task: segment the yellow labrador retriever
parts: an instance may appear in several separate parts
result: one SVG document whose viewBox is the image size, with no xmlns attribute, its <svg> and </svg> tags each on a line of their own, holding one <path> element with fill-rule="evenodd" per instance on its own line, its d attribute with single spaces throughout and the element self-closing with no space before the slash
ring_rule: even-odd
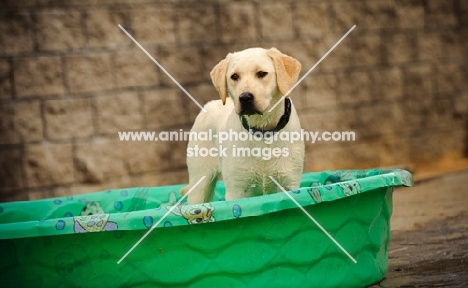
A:
<svg viewBox="0 0 468 288">
<path fill-rule="evenodd" d="M 214 85 L 219 93 L 221 100 L 214 100 L 205 105 L 206 112 L 199 112 L 191 131 L 197 133 L 211 131 L 212 140 L 190 139 L 187 150 L 187 162 L 189 174 L 189 184 L 180 191 L 184 195 L 203 177 L 207 177 L 195 187 L 187 197 L 189 204 L 197 204 L 212 201 L 214 189 L 218 176 L 222 173 L 226 189 L 225 200 L 230 200 L 273 193 L 281 191 L 269 177 L 273 177 L 287 190 L 298 189 L 303 168 L 304 152 L 304 144 L 302 140 L 296 141 L 282 140 L 275 137 L 279 133 L 299 132 L 301 128 L 297 112 L 288 98 L 281 102 L 272 112 L 268 112 L 295 83 L 301 69 L 301 64 L 293 58 L 282 53 L 276 49 L 251 48 L 238 52 L 228 54 L 226 58 L 216 65 L 210 74 Z"/>
</svg>

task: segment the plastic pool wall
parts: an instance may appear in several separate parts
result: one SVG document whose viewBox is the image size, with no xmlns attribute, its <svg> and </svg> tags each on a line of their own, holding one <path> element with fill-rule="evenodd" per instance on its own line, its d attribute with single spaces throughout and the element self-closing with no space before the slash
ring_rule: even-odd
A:
<svg viewBox="0 0 468 288">
<path fill-rule="evenodd" d="M 383 278 L 388 269 L 387 250 L 389 242 L 393 186 L 412 186 L 411 174 L 403 170 L 353 170 L 305 173 L 300 189 L 289 192 L 357 262 L 355 263 L 328 238 L 283 192 L 270 195 L 233 201 L 216 201 L 197 208 L 198 212 L 208 207 L 201 224 L 188 224 L 191 219 L 182 213 L 170 213 L 120 264 L 116 263 L 173 204 L 175 193 L 182 185 L 160 187 L 121 189 L 69 197 L 0 204 L 0 287 L 105 287 L 211 287 L 364 287 L 377 282 Z M 91 216 L 79 217 L 85 203 L 97 200 L 107 213 L 100 227 L 83 227 L 92 220 Z M 216 198 L 222 200 L 224 188 L 221 181 L 217 187 Z M 35 212 L 27 207 L 54 207 L 47 211 Z"/>
</svg>

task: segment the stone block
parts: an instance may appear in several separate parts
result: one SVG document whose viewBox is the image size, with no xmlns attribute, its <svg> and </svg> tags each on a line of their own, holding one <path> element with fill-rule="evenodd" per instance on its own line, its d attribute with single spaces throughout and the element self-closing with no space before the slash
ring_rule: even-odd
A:
<svg viewBox="0 0 468 288">
<path fill-rule="evenodd" d="M 293 18 L 293 24 L 295 29 L 298 33 L 300 37 L 322 37 L 327 34 L 331 31 L 331 25 L 330 8 L 327 3 L 299 2 L 295 3 Z M 282 21 L 278 22 L 282 24 Z M 282 13 L 277 14 L 281 15 Z"/>
<path fill-rule="evenodd" d="M 28 187 L 34 188 L 37 187 L 44 187 L 56 185 L 71 184 L 74 180 L 73 165 L 72 146 L 69 144 L 36 144 L 26 146 L 25 151 L 24 164 L 24 169 Z"/>
<path fill-rule="evenodd" d="M 122 143 L 125 147 L 128 157 L 125 159 L 127 164 L 128 170 L 130 174 L 149 173 L 158 173 L 163 170 L 165 170 L 171 165 L 170 160 L 170 154 L 174 151 L 169 151 L 171 142 L 159 141 L 126 141 Z"/>
<path fill-rule="evenodd" d="M 84 39 L 82 25 L 82 16 L 79 11 L 67 10 L 48 10 L 42 11 L 36 14 L 36 36 L 39 50 L 44 51 L 76 50 L 84 47 Z"/>
<path fill-rule="evenodd" d="M 271 3 L 268 5 L 261 5 L 260 8 L 260 14 L 259 12 L 261 27 L 261 34 L 264 39 L 272 39 L 277 40 L 294 39 L 293 22 L 291 4 L 286 2 L 284 3 Z"/>
<path fill-rule="evenodd" d="M 460 117 L 465 117 L 465 121 L 468 117 L 468 94 L 466 91 L 464 94 L 458 95 L 454 98 L 454 115 Z"/>
<path fill-rule="evenodd" d="M 305 93 L 300 95 L 294 94 L 295 99 L 299 98 L 304 98 L 307 108 L 317 108 L 332 107 L 336 105 L 337 101 L 337 80 L 335 75 L 331 74 L 318 74 L 316 75 L 309 75 L 304 81 L 304 85 L 306 86 Z"/>
<path fill-rule="evenodd" d="M 121 94 L 97 97 L 95 98 L 97 117 L 97 126 L 100 134 L 107 134 L 116 133 L 119 131 L 138 130 L 143 128 L 144 123 L 141 99 L 135 92 L 126 92 Z"/>
<path fill-rule="evenodd" d="M 440 147 L 441 145 L 441 150 L 443 154 L 441 163 L 444 159 L 446 163 L 455 163 L 460 160 L 466 157 L 466 132 L 461 129 L 454 131 L 450 128 L 447 130 L 441 130 L 441 135 L 438 135 L 441 140 Z"/>
<path fill-rule="evenodd" d="M 418 166 L 422 166 L 436 162 L 443 158 L 445 154 L 449 154 L 454 152 L 454 144 L 460 141 L 456 134 L 452 132 L 447 133 L 436 131 L 428 131 L 424 129 L 411 136 L 409 140 L 409 158 L 411 162 L 417 164 Z M 452 141 L 457 138 L 456 142 Z"/>
<path fill-rule="evenodd" d="M 30 197 L 31 200 L 35 199 L 39 199 L 47 197 L 61 197 L 72 196 L 80 194 L 83 194 L 83 192 L 79 193 L 79 189 L 75 188 L 77 186 L 67 186 L 63 187 L 56 187 L 51 189 L 47 189 L 47 196 L 43 197 L 40 196 L 46 191 L 40 191 L 42 190 L 31 192 L 29 193 Z M 92 192 L 98 191 L 101 189 L 94 189 L 96 190 L 90 190 L 86 192 Z M 89 184 L 89 188 L 90 187 L 95 188 Z M 54 196 L 49 196 L 49 195 L 53 195 Z"/>
<path fill-rule="evenodd" d="M 379 167 L 405 166 L 409 164 L 409 148 L 405 137 L 403 137 L 397 133 L 393 135 L 388 135 L 384 137 L 378 146 L 379 160 Z"/>
<path fill-rule="evenodd" d="M 158 139 L 158 141 L 127 141 L 123 142 L 128 152 L 128 169 L 131 174 L 152 173 L 159 173 L 162 171 L 173 171 L 182 168 L 186 169 L 186 150 L 188 141 L 183 141 L 183 136 L 165 140 L 161 137 L 169 137 L 170 133 L 177 133 L 178 136 L 188 129 L 169 129 L 164 131 L 153 131 Z"/>
<path fill-rule="evenodd" d="M 395 11 L 394 7 L 393 0 L 385 0 L 381 1 L 366 1 L 366 12 L 364 18 L 365 28 L 370 29 L 390 29 L 394 27 L 395 17 Z"/>
<path fill-rule="evenodd" d="M 440 35 L 439 33 L 419 33 L 417 37 L 418 45 L 417 56 L 419 60 L 427 60 L 436 61 L 442 57 L 442 45 Z"/>
<path fill-rule="evenodd" d="M 59 95 L 64 93 L 64 88 L 62 74 L 61 60 L 57 57 L 38 57 L 36 58 L 19 58 L 14 60 L 14 82 L 16 94 L 18 98 L 27 97 L 37 97 L 55 95 Z"/>
<path fill-rule="evenodd" d="M 170 44 L 175 43 L 175 35 L 174 12 L 172 8 L 149 8 L 145 9 L 134 9 L 132 12 L 132 29 L 136 35 L 132 35 L 136 40 L 144 46 L 143 44 Z"/>
<path fill-rule="evenodd" d="M 210 5 L 202 6 L 190 6 L 186 5 L 176 10 L 177 25 L 176 26 L 177 36 L 178 42 L 185 44 L 192 43 L 214 43 L 217 39 L 217 21 L 214 6 Z"/>
<path fill-rule="evenodd" d="M 249 40 L 253 40 L 257 38 L 257 35 L 255 19 L 258 15 L 252 3 L 231 3 L 227 4 L 221 4 L 219 12 L 221 40 L 228 43 Z"/>
<path fill-rule="evenodd" d="M 28 199 L 26 200 L 32 201 L 50 198 L 57 197 L 70 196 L 68 195 L 54 195 L 52 191 L 53 190 L 63 190 L 67 189 L 68 190 L 72 190 L 68 187 L 64 188 L 60 187 L 61 188 L 52 189 L 48 188 L 44 188 L 28 189 L 27 192 Z"/>
<path fill-rule="evenodd" d="M 380 36 L 371 34 L 355 36 L 354 35 L 352 44 L 353 52 L 351 57 L 354 61 L 354 66 L 373 66 L 381 64 L 381 54 L 382 46 Z M 349 41 L 348 43 L 345 45 L 349 45 Z M 341 47 L 336 47 L 339 49 Z"/>
<path fill-rule="evenodd" d="M 0 136 L 1 134 L 0 140 L 0 144 L 15 144 L 19 142 L 18 136 L 16 132 L 15 133 L 14 114 L 15 114 L 14 105 L 12 104 L 0 103 Z"/>
<path fill-rule="evenodd" d="M 54 197 L 53 196 L 50 189 L 48 188 L 41 188 L 37 189 L 28 189 L 27 192 L 27 200 L 31 201 L 43 199 L 48 198 Z"/>
<path fill-rule="evenodd" d="M 356 130 L 356 134 L 359 135 L 359 140 L 361 141 L 365 139 L 378 139 L 385 135 L 394 135 L 395 124 L 392 106 L 387 104 L 371 104 L 369 105 L 362 105 L 356 108 L 356 122 L 357 126 Z"/>
<path fill-rule="evenodd" d="M 466 1 L 458 1 L 458 11 L 457 11 L 459 16 L 458 18 L 459 24 L 465 27 L 468 25 L 468 2 Z"/>
<path fill-rule="evenodd" d="M 433 86 L 433 75 L 435 75 L 435 72 L 432 66 L 427 64 L 424 64 L 416 66 L 411 66 L 405 69 L 403 73 L 405 86 L 407 97 L 412 99 L 417 98 L 423 99 L 424 98 L 430 98 L 435 92 Z"/>
<path fill-rule="evenodd" d="M 334 32 L 344 33 L 353 27 L 353 25 L 357 25 L 359 27 L 365 28 L 365 18 L 364 20 L 365 12 L 365 7 L 363 2 L 357 1 L 352 1 L 348 2 L 336 2 L 332 4 L 334 15 L 335 13 L 334 22 Z"/>
<path fill-rule="evenodd" d="M 187 169 L 187 164 L 186 166 L 188 140 L 184 142 L 184 139 L 179 139 L 178 141 L 174 141 L 166 142 L 167 148 L 167 152 L 170 159 L 166 160 L 166 165 L 160 164 L 164 171 L 175 171 L 181 169 Z M 175 129 L 171 129 L 170 132 L 178 132 L 181 130 Z M 189 131 L 187 128 L 185 131 Z"/>
<path fill-rule="evenodd" d="M 379 166 L 379 151 L 374 147 L 378 144 L 372 141 L 366 142 L 361 141 L 356 143 L 345 145 L 342 152 L 344 155 L 341 159 L 342 164 L 337 164 L 338 167 L 342 166 L 344 167 L 339 169 L 369 169 L 374 168 Z"/>
<path fill-rule="evenodd" d="M 383 45 L 385 53 L 385 62 L 391 64 L 398 64 L 412 61 L 415 47 L 415 44 L 413 40 L 414 36 L 409 33 L 394 33 L 390 34 L 387 34 L 383 36 L 382 42 L 386 44 Z"/>
<path fill-rule="evenodd" d="M 109 57 L 105 55 L 89 56 L 85 57 L 81 56 L 65 57 L 66 64 L 67 76 L 67 82 L 71 93 L 76 93 L 91 92 L 103 90 L 108 90 L 114 88 L 112 74 L 111 62 Z"/>
<path fill-rule="evenodd" d="M 457 93 L 463 91 L 467 92 L 467 81 L 466 83 L 467 75 L 462 66 L 458 64 L 453 64 L 442 64 L 437 66 L 437 92 L 440 94 L 446 94 Z"/>
<path fill-rule="evenodd" d="M 324 145 L 324 146 L 317 147 L 307 156 L 306 160 L 305 171 L 317 171 L 343 169 L 367 169 L 377 167 L 379 163 L 378 152 L 375 148 L 375 144 L 367 143 L 349 143 L 341 147 Z"/>
<path fill-rule="evenodd" d="M 315 147 L 310 156 L 307 157 L 306 162 L 306 167 L 309 166 L 310 165 L 311 167 L 304 171 L 321 171 L 341 169 L 345 169 L 349 161 L 348 159 L 350 156 L 346 154 L 349 153 L 349 145 L 345 150 L 341 147 L 331 146 L 326 145 L 319 147 Z M 351 168 L 356 170 L 356 164 Z M 307 162 L 311 163 L 307 166 Z"/>
<path fill-rule="evenodd" d="M 428 0 L 426 3 L 425 26 L 429 28 L 452 27 L 457 25 L 457 16 L 455 12 L 454 1 Z"/>
<path fill-rule="evenodd" d="M 43 125 L 40 104 L 37 100 L 32 102 L 19 102 L 15 104 L 14 127 L 15 132 L 20 142 L 37 142 L 43 140 Z"/>
<path fill-rule="evenodd" d="M 461 29 L 458 31 L 451 29 L 447 29 L 441 33 L 441 49 L 442 57 L 444 58 L 461 59 L 466 57 L 466 51 L 468 51 L 468 43 L 466 40 L 468 37 L 468 29 Z"/>
<path fill-rule="evenodd" d="M 435 113 L 435 118 L 433 123 L 428 123 L 427 127 L 433 126 L 433 127 L 445 129 L 445 128 L 452 129 L 457 126 L 457 120 L 454 116 L 453 99 L 449 98 L 439 98 L 434 100 L 431 108 L 434 115 Z M 461 127 L 456 131 L 461 131 L 464 129 Z"/>
<path fill-rule="evenodd" d="M 431 129 L 439 127 L 441 118 L 444 113 L 443 110 L 452 109 L 447 107 L 447 103 L 439 103 L 433 98 L 428 98 L 426 99 L 410 99 L 397 103 L 394 108 L 395 129 L 402 132 L 410 135 L 414 135 L 414 133 L 422 129 L 431 128 Z M 437 107 L 436 105 L 445 105 L 441 107 Z"/>
<path fill-rule="evenodd" d="M 8 61 L 4 59 L 0 60 L 0 99 L 11 99 L 12 95 L 12 87 L 11 83 L 12 83 L 10 70 L 10 65 Z"/>
<path fill-rule="evenodd" d="M 200 85 L 189 87 L 187 87 L 187 91 L 194 97 L 201 106 L 203 106 L 210 101 L 220 99 L 219 95 L 213 85 L 209 84 L 200 84 Z M 193 123 L 196 117 L 201 111 L 200 107 L 188 99 L 186 105 L 188 106 L 189 114 L 189 124 Z"/>
<path fill-rule="evenodd" d="M 19 190 L 15 191 L 11 191 L 10 193 L 6 193 L 3 195 L 1 197 L 2 200 L 0 200 L 2 202 L 24 201 L 28 201 L 29 200 L 28 195 L 26 190 Z"/>
<path fill-rule="evenodd" d="M 421 106 L 416 99 L 407 99 L 404 101 L 400 101 L 396 102 L 392 105 L 393 115 L 395 123 L 395 128 L 398 132 L 400 136 L 406 135 L 410 132 L 416 130 L 420 128 L 422 124 L 421 111 Z"/>
<path fill-rule="evenodd" d="M 301 122 L 301 126 L 305 131 L 318 132 L 331 131 L 335 131 L 338 127 L 338 120 L 339 114 L 334 110 L 328 110 L 330 111 L 305 112 L 300 114 L 299 117 Z"/>
<path fill-rule="evenodd" d="M 40 141 L 43 139 L 42 124 L 42 119 L 40 111 L 40 104 L 37 102 L 20 102 L 13 104 L 0 104 L 0 136 L 0 144 L 15 144 L 23 142 L 31 142 Z"/>
<path fill-rule="evenodd" d="M 93 10 L 88 10 L 86 19 L 87 37 L 87 43 L 89 48 L 114 48 L 125 45 L 129 45 L 132 41 L 117 25 L 120 24 L 128 31 L 129 24 L 130 20 L 127 11 L 121 10 L 91 9 Z"/>
<path fill-rule="evenodd" d="M 31 35 L 30 30 L 31 21 L 30 17 L 28 13 L 10 13 L 2 12 L 0 15 L 0 54 L 16 54 L 28 52 L 32 51 L 33 47 L 33 42 L 30 37 Z"/>
<path fill-rule="evenodd" d="M 150 86 L 155 86 L 159 84 L 159 74 L 158 76 L 159 67 L 145 54 L 138 48 L 130 52 L 118 52 L 113 56 L 114 62 L 114 70 L 116 82 L 118 88 Z M 153 50 L 146 50 L 154 56 Z"/>
<path fill-rule="evenodd" d="M 186 169 L 180 171 L 172 171 L 157 173 L 158 174 L 152 173 L 148 173 L 136 175 L 132 176 L 132 187 L 151 186 L 157 186 L 172 185 L 184 183 L 188 183 L 188 173 Z"/>
<path fill-rule="evenodd" d="M 312 145 L 310 149 L 307 145 L 305 159 L 304 167 L 304 171 L 323 171 L 337 169 L 344 169 L 341 167 L 337 168 L 340 163 L 341 159 L 339 154 L 342 150 L 341 147 L 318 146 Z"/>
<path fill-rule="evenodd" d="M 360 135 L 358 134 L 357 133 L 359 129 L 361 129 L 358 124 L 358 117 L 356 108 L 352 106 L 348 105 L 342 107 L 340 107 L 339 110 L 337 109 L 336 115 L 337 120 L 336 121 L 336 126 L 335 130 L 340 131 L 352 131 L 356 132 L 356 137 L 356 141 L 360 141 L 359 140 Z"/>
<path fill-rule="evenodd" d="M 105 191 L 111 189 L 117 189 L 129 187 L 136 187 L 131 184 L 131 180 L 130 176 L 126 175 L 127 176 L 117 177 L 112 179 L 108 179 L 103 183 L 74 183 L 73 185 L 67 186 L 49 188 L 48 190 L 49 196 L 46 197 L 58 197 L 73 196 L 82 194 L 86 194 L 101 191 Z"/>
<path fill-rule="evenodd" d="M 149 91 L 145 91 L 143 94 L 143 98 L 145 111 L 146 122 L 146 127 L 152 129 L 163 129 L 167 127 L 176 127 L 189 123 L 189 116 L 185 107 L 186 101 L 191 101 L 184 93 L 177 88 L 168 88 L 166 89 L 161 89 Z"/>
<path fill-rule="evenodd" d="M 337 88 L 338 94 L 338 101 L 341 103 L 357 103 L 361 102 L 368 101 L 372 98 L 371 91 L 371 80 L 369 74 L 370 73 L 357 71 L 358 72 L 342 73 L 338 74 L 339 83 Z"/>
<path fill-rule="evenodd" d="M 395 26 L 399 28 L 407 28 L 416 29 L 424 27 L 424 2 L 421 0 L 394 0 L 396 18 L 395 21 Z"/>
<path fill-rule="evenodd" d="M 94 134 L 94 129 L 92 119 L 92 114 L 91 103 L 89 99 L 65 99 L 63 100 L 54 100 L 46 101 L 44 105 L 45 134 L 48 139 L 55 140 L 61 140 L 88 137 Z"/>
<path fill-rule="evenodd" d="M 404 92 L 404 82 L 402 70 L 398 68 L 389 68 L 387 69 L 381 69 L 371 72 L 374 87 L 373 91 L 375 93 L 372 98 L 380 100 L 383 99 L 397 99 L 402 97 Z"/>
<path fill-rule="evenodd" d="M 0 196 L 2 199 L 4 194 L 8 194 L 9 192 L 23 188 L 23 183 L 21 167 L 22 161 L 22 154 L 20 148 L 16 148 L 12 149 L 6 149 L 0 150 Z"/>
<path fill-rule="evenodd" d="M 182 84 L 200 82 L 203 78 L 202 58 L 199 50 L 195 47 L 177 48 L 173 47 L 160 49 L 158 60 L 160 59 L 159 63 L 167 70 L 169 74 L 173 76 L 178 83 Z M 166 75 L 162 75 L 161 79 L 164 84 L 167 85 L 175 86 L 172 80 Z"/>
<path fill-rule="evenodd" d="M 77 181 L 86 184 L 102 184 L 128 175 L 126 164 L 126 159 L 130 159 L 124 143 L 118 140 L 107 140 L 103 139 L 85 143 L 79 143 L 75 145 L 74 153 L 75 173 Z"/>
<path fill-rule="evenodd" d="M 353 62 L 354 53 L 352 40 L 349 38 L 345 38 L 320 64 L 320 70 L 327 71 L 336 71 L 343 70 L 352 66 Z M 317 43 L 318 53 L 317 61 L 314 61 L 314 64 L 334 46 L 343 35 L 339 35 L 335 34 L 333 35 L 328 35 L 322 40 Z M 308 67 L 306 71 L 309 69 Z"/>
</svg>

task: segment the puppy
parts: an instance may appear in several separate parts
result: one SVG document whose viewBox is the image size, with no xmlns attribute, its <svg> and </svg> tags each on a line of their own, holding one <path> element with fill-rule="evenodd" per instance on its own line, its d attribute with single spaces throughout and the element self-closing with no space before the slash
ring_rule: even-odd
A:
<svg viewBox="0 0 468 288">
<path fill-rule="evenodd" d="M 187 163 L 189 174 L 189 184 L 180 191 L 184 196 L 203 176 L 207 177 L 195 187 L 187 197 L 189 204 L 197 204 L 212 201 L 216 182 L 221 172 L 225 183 L 226 190 L 225 199 L 229 200 L 262 195 L 282 191 L 268 176 L 272 176 L 285 190 L 292 190 L 299 187 L 303 167 L 304 153 L 304 144 L 302 140 L 292 142 L 287 140 L 276 139 L 272 142 L 269 138 L 280 132 L 300 132 L 301 128 L 297 113 L 289 98 L 285 98 L 272 112 L 268 112 L 296 82 L 301 69 L 301 64 L 293 58 L 282 53 L 276 49 L 251 48 L 235 53 L 231 53 L 214 67 L 210 74 L 213 83 L 221 99 L 208 102 L 204 107 L 207 112 L 200 112 L 196 119 L 191 132 L 206 132 L 211 130 L 213 136 L 211 140 L 190 139 L 187 152 L 202 148 L 214 152 L 209 155 L 187 155 Z M 245 155 L 255 151 L 277 151 L 271 158 Z M 241 134 L 251 133 L 256 137 L 247 139 L 235 136 Z M 221 133 L 230 133 L 229 139 L 220 139 Z M 244 153 L 239 152 L 242 148 Z"/>
</svg>

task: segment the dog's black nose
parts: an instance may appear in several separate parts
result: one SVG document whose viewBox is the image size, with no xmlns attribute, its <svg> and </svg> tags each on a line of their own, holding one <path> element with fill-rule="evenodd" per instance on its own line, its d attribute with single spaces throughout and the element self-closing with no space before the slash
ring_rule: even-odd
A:
<svg viewBox="0 0 468 288">
<path fill-rule="evenodd" d="M 246 92 L 242 93 L 239 97 L 239 101 L 244 104 L 250 103 L 253 102 L 254 98 L 254 95 L 252 93 L 248 92 Z"/>
</svg>

